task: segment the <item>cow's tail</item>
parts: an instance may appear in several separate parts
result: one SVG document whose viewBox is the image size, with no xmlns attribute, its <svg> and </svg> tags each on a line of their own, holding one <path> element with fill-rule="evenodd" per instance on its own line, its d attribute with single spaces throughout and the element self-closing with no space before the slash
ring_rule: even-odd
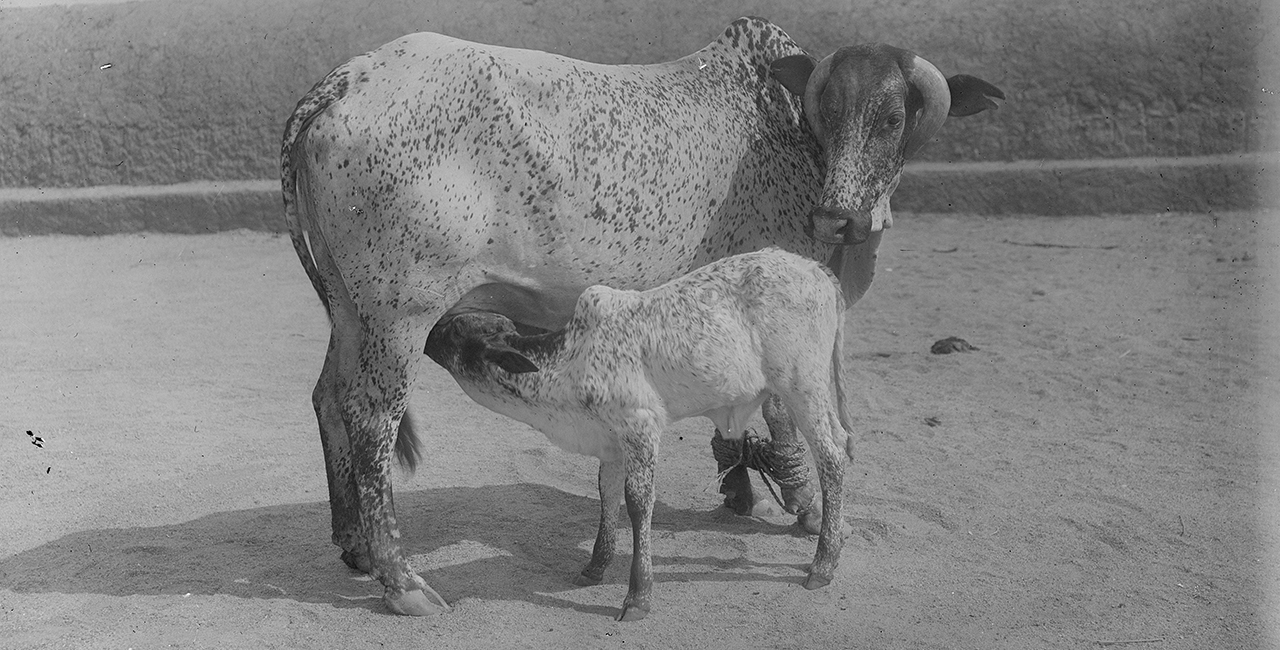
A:
<svg viewBox="0 0 1280 650">
<path fill-rule="evenodd" d="M 304 183 L 299 196 L 298 170 L 294 165 L 294 160 L 302 160 L 302 156 L 296 156 L 296 147 L 314 118 L 343 96 L 347 88 L 347 64 L 336 68 L 317 84 L 300 100 L 286 123 L 281 149 L 281 180 L 285 219 L 295 251 L 304 269 L 327 313 L 331 313 L 329 293 L 319 273 L 308 237 L 313 223 L 308 213 L 312 206 L 312 196 Z"/>
<path fill-rule="evenodd" d="M 318 269 L 310 241 L 311 237 L 322 236 L 314 230 L 313 214 L 314 206 L 310 189 L 305 182 L 300 184 L 294 161 L 303 159 L 296 155 L 295 149 L 313 119 L 346 93 L 349 62 L 333 70 L 301 99 L 286 124 L 281 149 L 281 180 L 285 219 L 292 243 L 304 270 L 328 315 L 332 318 L 330 294 Z M 411 473 L 416 470 L 421 454 L 421 443 L 415 429 L 411 415 L 406 411 L 401 419 L 395 443 L 395 453 L 401 466 Z"/>
</svg>

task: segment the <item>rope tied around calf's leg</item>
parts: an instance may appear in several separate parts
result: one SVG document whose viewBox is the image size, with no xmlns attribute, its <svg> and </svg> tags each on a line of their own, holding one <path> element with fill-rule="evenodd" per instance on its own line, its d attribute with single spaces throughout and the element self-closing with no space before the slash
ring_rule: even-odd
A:
<svg viewBox="0 0 1280 650">
<path fill-rule="evenodd" d="M 805 460 L 803 444 L 795 443 L 783 443 L 756 435 L 752 429 L 741 440 L 727 439 L 718 433 L 712 439 L 713 455 L 720 470 L 717 481 L 737 467 L 756 469 L 777 503 L 786 511 L 787 507 L 769 481 L 776 482 L 780 489 L 797 490 L 809 484 L 809 468 Z M 812 503 L 812 496 L 809 504 L 800 505 L 798 512 L 802 513 L 808 510 Z"/>
</svg>

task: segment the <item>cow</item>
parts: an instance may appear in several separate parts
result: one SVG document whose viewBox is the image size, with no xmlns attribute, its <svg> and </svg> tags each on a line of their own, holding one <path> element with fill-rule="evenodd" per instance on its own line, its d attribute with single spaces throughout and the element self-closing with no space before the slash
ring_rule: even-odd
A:
<svg viewBox="0 0 1280 650">
<path fill-rule="evenodd" d="M 660 435 L 673 422 L 693 416 L 707 416 L 727 439 L 742 440 L 747 420 L 771 395 L 780 398 L 810 445 L 819 474 L 825 515 L 805 586 L 812 590 L 830 584 L 840 556 L 844 457 L 854 458 L 841 374 L 844 299 L 834 275 L 818 262 L 774 248 L 718 260 L 658 287 L 643 291 L 618 290 L 598 285 L 583 291 L 564 330 L 523 337 L 509 318 L 489 312 L 467 312 L 444 317 L 429 333 L 424 352 L 448 371 L 474 401 L 540 430 L 559 448 L 599 458 L 600 523 L 591 559 L 574 582 L 581 586 L 599 584 L 614 555 L 619 509 L 625 499 L 634 538 L 629 585 L 618 620 L 639 620 L 649 614 L 653 579 L 650 549 L 650 524 L 655 501 L 654 475 Z"/>
<path fill-rule="evenodd" d="M 281 161 L 284 213 L 294 248 L 332 323 L 328 350 L 313 395 L 324 453 L 335 542 L 345 563 L 380 580 L 391 612 L 433 616 L 449 607 L 407 563 L 393 506 L 390 471 L 393 450 L 411 468 L 418 442 L 405 410 L 426 335 L 444 314 L 486 311 L 503 314 L 522 327 L 553 331 L 565 326 L 580 293 L 590 285 L 650 288 L 716 259 L 773 245 L 828 264 L 840 279 L 848 305 L 863 295 L 872 279 L 879 240 L 891 221 L 889 201 L 904 162 L 932 138 L 948 115 L 964 116 L 993 107 L 1001 91 L 967 74 L 945 78 L 933 65 L 910 51 L 879 44 L 848 46 L 816 61 L 778 27 L 757 17 L 735 20 L 711 44 L 679 60 L 649 65 L 600 65 L 540 52 L 479 44 L 431 33 L 408 35 L 336 67 L 303 97 L 285 125 Z M 774 399 L 765 403 L 766 421 L 781 422 L 786 410 Z M 773 438 L 796 440 L 794 427 L 778 427 Z"/>
</svg>

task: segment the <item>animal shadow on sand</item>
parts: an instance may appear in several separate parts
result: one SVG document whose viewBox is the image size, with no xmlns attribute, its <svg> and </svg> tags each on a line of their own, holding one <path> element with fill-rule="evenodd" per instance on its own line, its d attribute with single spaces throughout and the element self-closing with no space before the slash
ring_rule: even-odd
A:
<svg viewBox="0 0 1280 650">
<path fill-rule="evenodd" d="M 19 593 L 93 593 L 114 596 L 149 595 L 229 595 L 247 598 L 282 599 L 383 611 L 380 586 L 342 564 L 337 547 L 330 544 L 328 502 L 312 502 L 217 513 L 173 525 L 80 531 L 0 560 L 0 583 Z M 396 494 L 396 504 L 410 560 L 434 588 L 451 601 L 469 597 L 498 600 L 514 600 L 605 615 L 616 613 L 612 607 L 585 605 L 548 595 L 577 589 L 570 582 L 587 562 L 597 523 L 599 501 L 542 485 L 519 484 L 473 488 L 442 488 Z M 804 566 L 753 562 L 747 557 L 654 557 L 658 581 L 802 581 Z M 761 533 L 799 536 L 797 527 L 734 516 L 722 507 L 711 512 L 673 509 L 658 502 L 655 511 L 655 535 L 665 531 L 714 531 L 729 535 Z M 619 529 L 619 554 L 605 577 L 605 584 L 619 585 L 618 598 L 625 591 L 630 555 L 630 533 L 625 525 Z M 809 541 L 796 539 L 797 545 L 809 553 Z M 664 573 L 663 565 L 677 570 Z"/>
</svg>

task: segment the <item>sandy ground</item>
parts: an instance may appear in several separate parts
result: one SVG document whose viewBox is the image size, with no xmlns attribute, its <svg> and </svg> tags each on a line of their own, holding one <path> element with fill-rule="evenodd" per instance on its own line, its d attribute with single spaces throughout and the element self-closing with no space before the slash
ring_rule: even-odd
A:
<svg viewBox="0 0 1280 650">
<path fill-rule="evenodd" d="M 244 232 L 199 236 L 46 237 L 0 240 L 0 642 L 4 648 L 766 648 L 1152 648 L 1277 648 L 1276 559 L 1276 454 L 1263 441 L 1274 433 L 1277 355 L 1259 337 L 1277 310 L 1263 287 L 1278 241 L 1264 230 L 1278 213 L 1018 219 L 900 215 L 883 246 L 877 282 L 848 323 L 846 370 L 861 452 L 847 480 L 849 537 L 835 583 L 815 593 L 799 587 L 816 542 L 783 518 L 738 518 L 718 506 L 707 421 L 687 420 L 663 438 L 655 530 L 656 598 L 648 620 L 620 625 L 612 619 L 626 589 L 625 555 L 598 587 L 574 588 L 569 581 L 587 560 L 596 518 L 593 460 L 562 453 L 534 431 L 475 406 L 434 364 L 425 365 L 413 403 L 424 423 L 428 458 L 416 476 L 396 475 L 398 510 L 413 564 L 455 607 L 434 621 L 394 617 L 380 603 L 381 586 L 347 570 L 330 544 L 324 472 L 309 396 L 323 356 L 328 327 L 285 237 Z M 930 355 L 931 342 L 954 334 L 981 348 L 968 354 Z"/>
</svg>

